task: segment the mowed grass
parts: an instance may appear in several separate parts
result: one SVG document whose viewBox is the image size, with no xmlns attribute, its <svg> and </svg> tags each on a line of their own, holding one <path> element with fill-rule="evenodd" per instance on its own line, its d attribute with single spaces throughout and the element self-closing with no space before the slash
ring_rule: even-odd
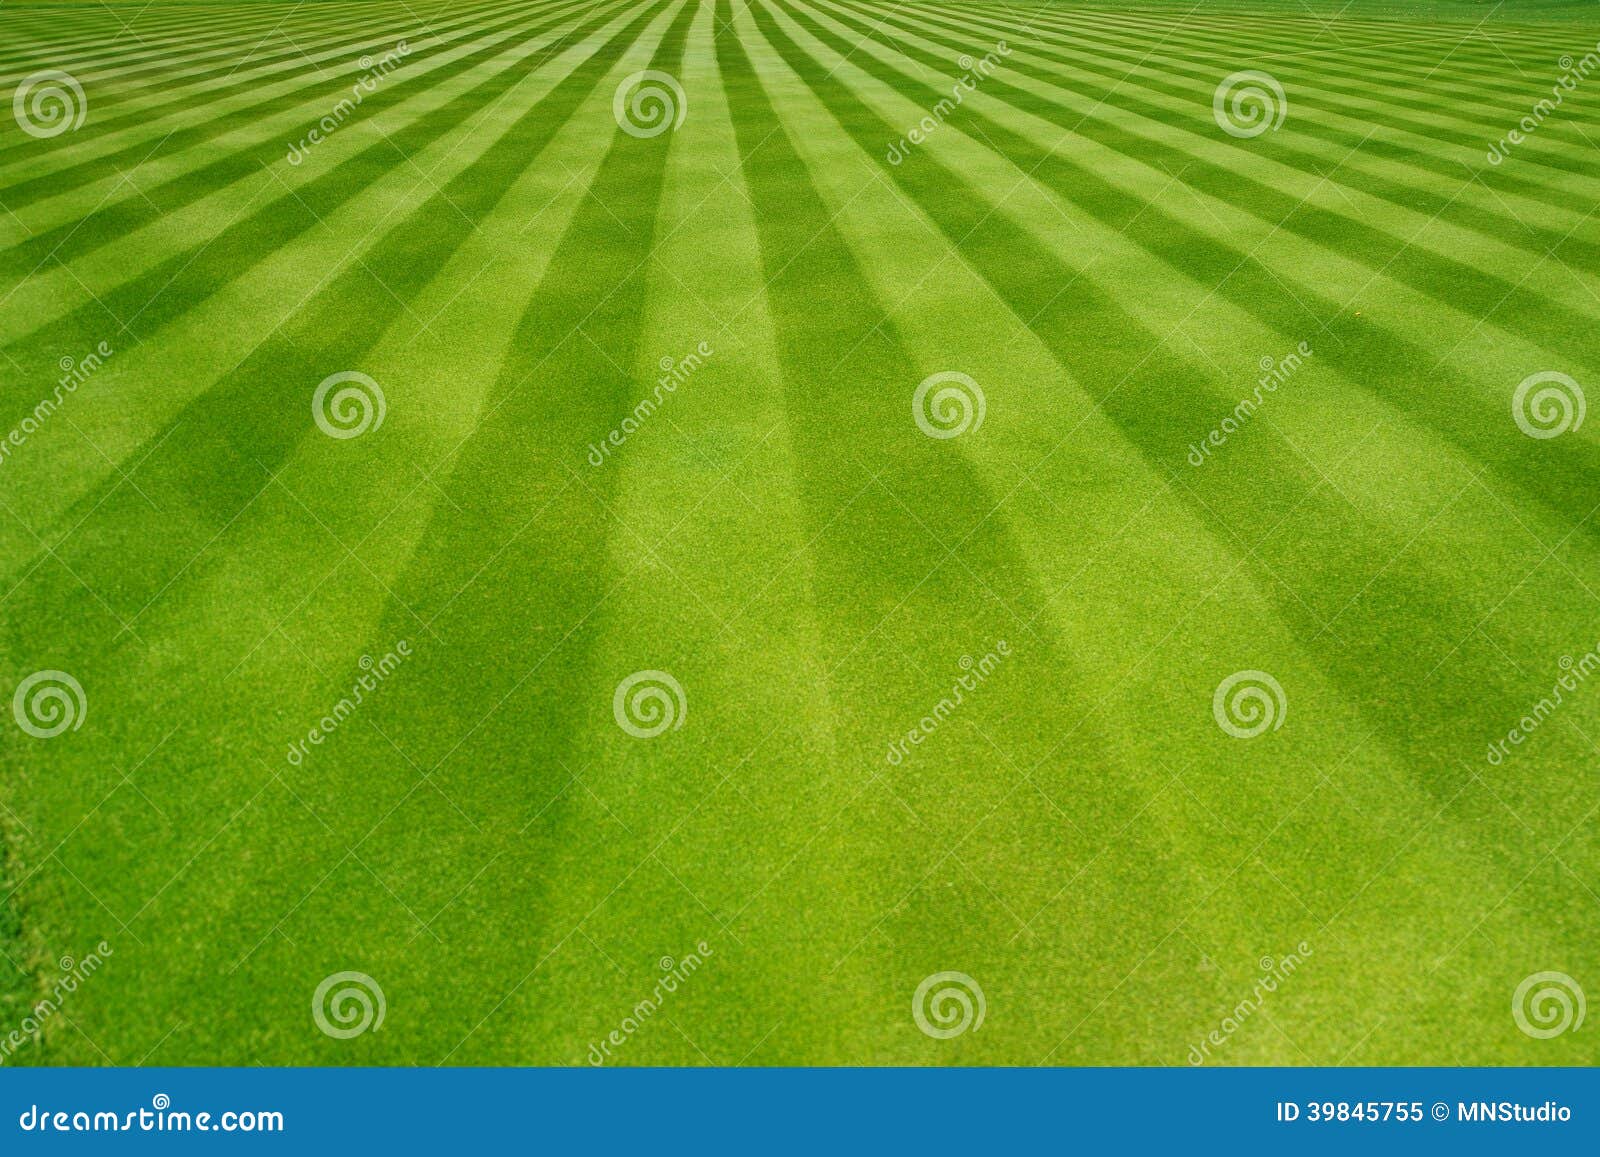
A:
<svg viewBox="0 0 1600 1157">
<path fill-rule="evenodd" d="M 83 687 L 78 726 L 48 739 L 1 719 L 0 1038 L 103 940 L 106 962 L 7 1064 L 581 1064 L 616 1029 L 610 1064 L 1184 1064 L 1214 1030 L 1208 1064 L 1584 1064 L 1600 1058 L 1596 1022 L 1545 1040 L 1519 1030 L 1512 995 L 1530 974 L 1559 971 L 1600 994 L 1600 688 L 1581 661 L 1600 645 L 1600 445 L 1592 425 L 1529 438 L 1512 415 L 1517 384 L 1540 372 L 1600 384 L 1600 78 L 1584 81 L 1497 165 L 1486 155 L 1600 39 L 1600 22 L 1567 4 L 1035 6 L 847 0 L 485 0 L 373 3 L 15 7 L 0 14 L 0 96 L 49 68 L 81 84 L 88 116 L 56 137 L 0 123 L 0 432 L 17 431 L 0 462 L 0 694 L 51 670 Z M 1217 85 L 1241 69 L 1271 73 L 1288 102 L 1277 129 L 1239 138 L 1213 116 Z M 982 1026 L 945 1040 L 919 1030 L 912 995 L 935 972 L 963 972 L 985 996 Z M 618 725 L 613 692 L 635 671 L 667 671 L 683 691 L 678 727 L 641 739 Z M 954 370 L 982 389 L 984 419 L 955 438 L 927 437 L 912 413 L 918 383 Z M 312 994 L 346 970 L 382 987 L 383 1025 L 348 1040 L 318 1030 Z M 1213 693 L 1235 672 L 1266 672 L 1282 689 L 1277 728 L 1244 740 L 1218 726 Z M 380 384 L 383 424 L 344 440 L 313 419 L 318 383 L 351 370 Z M 616 117 L 618 85 L 648 68 L 680 83 L 686 114 L 675 130 L 635 136 Z M 408 653 L 320 743 L 287 755 L 402 640 Z M 296 164 L 288 154 L 402 40 L 407 52 Z M 1566 676 L 1575 686 L 1496 763 L 1485 755 Z M 1235 406 L 1303 343 L 1301 363 L 1240 422 Z M 35 407 L 104 342 L 101 364 L 40 421 Z M 647 1017 L 637 1007 L 690 952 L 701 966 Z M 1294 974 L 1239 1017 L 1288 953 Z M 993 70 L 933 112 L 987 53 Z"/>
</svg>

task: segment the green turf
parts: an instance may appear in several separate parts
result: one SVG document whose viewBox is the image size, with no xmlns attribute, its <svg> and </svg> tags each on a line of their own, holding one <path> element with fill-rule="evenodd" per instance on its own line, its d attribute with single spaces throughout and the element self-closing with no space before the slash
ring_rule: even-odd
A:
<svg viewBox="0 0 1600 1157">
<path fill-rule="evenodd" d="M 5 5 L 0 20 L 0 1033 L 1 1064 L 589 1064 L 668 1064 L 1177 1064 L 1268 1064 L 1588 1064 L 1600 1059 L 1600 1015 L 1546 1039 L 1519 1028 L 1513 994 L 1539 972 L 1600 995 L 1600 545 L 1597 425 L 1530 438 L 1513 413 L 1518 384 L 1541 372 L 1600 383 L 1600 63 L 1496 163 L 1487 155 L 1600 41 L 1593 5 L 1436 0 L 1017 5 L 960 0 L 475 0 Z M 1213 114 L 1218 83 L 1242 69 L 1270 73 L 1287 99 L 1278 128 L 1236 137 Z M 349 370 L 379 383 L 384 419 L 355 438 L 330 437 L 312 415 L 318 383 Z M 335 973 L 362 972 L 383 990 L 383 1024 L 347 1039 L 318 1028 L 313 996 Z M 72 74 L 88 115 L 59 136 L 25 133 L 10 96 L 47 68 Z M 676 129 L 636 136 L 616 118 L 618 85 L 645 68 L 671 75 L 688 111 Z M 919 382 L 949 371 L 978 383 L 983 419 L 951 438 L 928 436 L 913 412 Z M 645 738 L 620 725 L 613 696 L 634 672 L 666 672 L 681 690 L 674 727 Z M 913 995 L 943 971 L 982 989 L 984 1020 L 946 1039 L 920 1029 Z M 11 703 L 37 671 L 65 671 L 83 690 L 72 729 L 36 738 Z M 1238 739 L 1213 710 L 1219 684 L 1259 670 L 1281 687 L 1274 729 Z M 294 749 L 364 676 L 372 686 L 321 742 Z M 335 108 L 403 40 L 407 50 L 353 107 Z M 94 954 L 101 967 L 62 996 L 57 982 Z M 994 68 L 941 105 L 988 53 Z M 1276 390 L 1257 379 L 1294 356 Z"/>
</svg>

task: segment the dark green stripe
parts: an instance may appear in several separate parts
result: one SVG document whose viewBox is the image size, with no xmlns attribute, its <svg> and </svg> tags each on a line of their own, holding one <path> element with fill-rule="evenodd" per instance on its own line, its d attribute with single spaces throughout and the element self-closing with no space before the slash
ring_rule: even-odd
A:
<svg viewBox="0 0 1600 1157">
<path fill-rule="evenodd" d="M 1003 79 L 1009 70 L 1094 98 L 1092 87 L 1076 84 L 1011 56 L 1004 61 L 1001 72 L 981 82 L 983 90 L 1020 109 L 1121 154 L 1169 173 L 1181 172 L 1183 183 L 1278 228 L 1328 248 L 1394 280 L 1480 318 L 1495 314 L 1499 323 L 1557 348 L 1568 335 L 1584 328 L 1586 315 L 1464 261 L 1427 251 L 1381 228 L 1368 226 L 1358 219 L 1316 207 L 1269 184 L 1138 131 L 1122 128 L 1101 114 L 1080 114 Z M 1459 199 L 1392 186 L 1345 167 L 1338 183 L 1383 197 L 1409 210 L 1464 224 L 1501 243 L 1524 248 L 1536 260 L 1558 245 L 1569 258 L 1589 267 L 1600 260 L 1600 246 L 1555 230 L 1536 231 L 1530 239 L 1507 229 L 1507 217 L 1460 204 Z M 852 60 L 918 102 L 927 100 L 926 91 L 916 82 L 858 53 Z M 1311 175 L 1320 175 L 1318 157 L 1276 140 L 1263 155 Z M 956 80 L 943 58 L 902 41 L 895 47 L 904 55 Z M 1046 155 L 1039 147 L 1022 145 L 1020 135 L 1009 133 L 1002 151 L 1020 164 Z M 1129 95 L 1124 95 L 1120 105 L 1161 123 L 1172 118 L 1172 112 Z M 794 9 L 791 14 L 836 49 L 846 43 L 807 14 Z M 982 138 L 994 144 L 1004 130 L 991 120 L 971 114 Z M 962 50 L 968 46 L 930 31 L 926 38 Z M 836 11 L 839 22 L 864 30 L 863 21 Z M 1216 128 L 1208 116 L 1203 125 Z"/>
<path fill-rule="evenodd" d="M 7 200 L 14 210 L 73 190 L 161 158 L 171 158 L 237 130 L 254 128 L 266 117 L 307 105 L 307 127 L 329 111 L 338 100 L 349 96 L 349 77 L 319 79 L 303 87 L 225 113 L 207 121 L 176 130 L 155 140 L 141 139 L 101 156 L 93 157 L 34 178 L 13 183 L 7 190 Z M 500 44 L 487 45 L 447 64 L 446 68 L 420 76 L 420 84 L 413 84 L 405 72 L 460 46 L 452 42 L 412 54 L 400 71 L 361 104 L 364 116 L 399 103 L 422 87 L 430 87 L 493 53 Z M 286 146 L 282 139 L 275 138 L 206 167 L 205 172 L 220 164 L 231 164 L 236 172 L 256 172 L 262 164 L 273 164 L 283 156 Z M 512 30 L 533 34 L 560 21 L 543 21 L 532 29 L 523 30 L 521 17 L 512 17 L 471 33 L 472 38 Z M 163 196 L 151 195 L 168 213 L 177 206 Z M 220 175 L 206 182 L 208 192 L 228 182 Z M 148 210 L 155 211 L 142 197 L 137 199 Z M 317 108 L 317 100 L 326 101 L 328 108 Z M 48 233 L 32 240 L 39 243 Z"/>
<path fill-rule="evenodd" d="M 1184 467 L 1184 449 L 1254 383 L 1236 383 L 1233 396 L 1214 386 L 1211 372 L 1179 357 L 1084 275 L 1037 248 L 1028 234 L 972 191 L 960 174 L 918 149 L 887 172 L 1066 366 L 1098 367 L 1109 376 L 1084 383 L 1128 442 L 1160 473 L 1174 475 L 1195 519 L 1243 558 L 1261 595 L 1275 602 L 1280 618 L 1392 745 L 1413 761 L 1423 787 L 1441 799 L 1455 792 L 1463 774 L 1456 761 L 1481 759 L 1480 739 L 1502 728 L 1498 713 L 1515 695 L 1502 665 L 1485 666 L 1465 657 L 1430 678 L 1430 666 L 1459 642 L 1460 624 L 1479 614 L 1448 570 L 1435 568 L 1385 529 L 1371 524 L 1308 470 L 1300 456 L 1265 423 L 1255 424 L 1226 469 Z M 1426 380 L 1430 359 L 1374 328 L 1345 319 L 1316 337 L 1313 356 L 1449 433 L 1503 473 L 1513 488 L 1534 488 L 1568 521 L 1593 507 L 1598 464 L 1593 448 L 1569 442 L 1557 456 L 1504 429 L 1505 417 L 1463 414 L 1447 382 Z M 1281 330 L 1285 312 L 1269 279 L 1231 277 L 1239 256 L 1149 207 L 1137 206 L 1080 170 L 1072 188 L 1081 207 L 1202 285 L 1223 283 L 1217 292 Z M 892 128 L 785 35 L 765 5 L 750 8 L 769 41 L 862 148 L 875 155 Z M 1296 525 L 1317 527 L 1316 538 L 1262 538 L 1293 510 Z M 1338 621 L 1337 641 L 1322 632 L 1324 621 L 1360 593 L 1360 600 Z M 1406 606 L 1408 634 L 1397 634 L 1388 608 Z M 1379 572 L 1371 560 L 1396 560 Z M 1292 590 L 1278 576 L 1294 576 Z"/>
<path fill-rule="evenodd" d="M 514 67 L 504 67 L 475 86 L 293 191 L 277 197 L 207 241 L 173 255 L 150 270 L 6 347 L 12 360 L 49 380 L 48 365 L 66 349 L 89 348 L 113 327 L 117 345 L 125 334 L 142 341 L 182 316 L 395 169 L 408 164 L 410 156 L 451 131 L 542 64 L 553 59 L 615 17 L 615 9 L 606 9 Z M 144 223 L 144 218 L 159 212 L 146 204 L 144 212 L 119 207 L 95 218 L 94 225 L 74 234 L 49 257 L 63 263 L 105 245 Z M 214 191 L 209 182 L 220 171 L 237 179 L 258 171 L 264 158 L 235 155 L 182 178 L 183 192 L 192 200 Z M 30 251 L 53 238 L 45 233 L 22 247 Z"/>
<path fill-rule="evenodd" d="M 338 67 L 341 62 L 334 58 L 319 64 L 307 60 L 300 46 L 260 56 L 251 55 L 247 66 L 226 48 L 217 52 L 225 58 L 218 64 L 173 83 L 173 70 L 190 62 L 188 58 L 175 59 L 160 55 L 148 65 L 119 74 L 113 86 L 95 82 L 98 78 L 80 71 L 74 72 L 89 94 L 92 116 L 69 140 L 74 152 L 121 128 L 148 123 L 165 110 L 185 111 L 209 106 L 240 92 L 246 92 L 263 83 L 277 84 L 292 78 L 293 73 L 285 71 L 268 78 L 258 74 L 261 69 L 286 62 L 303 62 L 315 69 Z M 378 58 L 398 40 L 462 30 L 464 35 L 479 35 L 485 25 L 475 16 L 426 31 L 415 23 L 395 26 L 382 38 L 368 30 L 359 35 L 359 41 L 379 40 L 387 43 L 360 50 Z M 524 16 L 539 15 L 556 7 L 561 0 L 543 0 L 539 3 L 505 4 L 491 10 L 494 16 L 514 11 Z M 37 152 L 37 143 L 25 138 L 0 147 L 0 163 L 27 151 Z M 308 51 L 335 56 L 348 46 L 315 41 Z M 126 112 L 116 112 L 153 92 L 162 97 Z M 149 84 L 124 85 L 130 75 L 154 74 Z M 200 92 L 192 91 L 218 78 L 231 81 Z M 456 36 L 439 47 L 447 48 L 464 38 Z M 74 61 L 69 71 L 79 68 Z"/>
</svg>

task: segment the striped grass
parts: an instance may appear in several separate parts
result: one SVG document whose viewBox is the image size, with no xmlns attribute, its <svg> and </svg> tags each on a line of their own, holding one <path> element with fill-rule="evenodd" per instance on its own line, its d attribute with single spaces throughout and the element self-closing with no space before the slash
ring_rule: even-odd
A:
<svg viewBox="0 0 1600 1157">
<path fill-rule="evenodd" d="M 1520 430 L 1512 396 L 1535 373 L 1599 383 L 1600 104 L 1583 81 L 1498 164 L 1486 155 L 1600 38 L 1582 7 L 1358 4 L 1096 5 L 826 0 L 476 0 L 471 3 L 219 3 L 4 8 L 3 91 L 48 68 L 72 73 L 87 96 L 85 123 L 56 137 L 0 132 L 0 502 L 0 690 L 60 670 L 84 688 L 82 726 L 50 739 L 0 728 L 0 1032 L 24 1029 L 11 1063 L 582 1064 L 630 1018 L 607 1062 L 638 1064 L 1185 1064 L 1214 1031 L 1207 1064 L 1575 1064 L 1593 1061 L 1592 1028 L 1543 1041 L 1520 1031 L 1507 1005 L 1525 976 L 1555 970 L 1587 983 L 1600 912 L 1600 811 L 1592 792 L 1600 698 L 1582 679 L 1600 597 L 1600 446 L 1589 424 L 1543 439 Z M 320 1032 L 309 1007 L 323 978 L 353 969 L 383 988 L 383 1027 L 348 1040 Z M 956 970 L 983 990 L 983 1026 L 946 1041 L 920 1031 L 910 1005 L 923 979 Z M 1282 125 L 1255 137 L 1224 132 L 1212 96 L 1238 70 L 1270 72 L 1287 96 Z M 329 437 L 312 412 L 317 384 L 344 370 L 380 383 L 385 419 L 356 438 Z M 1240 740 L 1213 713 L 1217 688 L 1238 671 L 1268 672 L 1284 693 L 1281 728 Z M 918 383 L 954 371 L 979 384 L 984 418 L 955 438 L 929 437 L 913 413 Z M 618 684 L 655 670 L 683 688 L 681 726 L 644 739 L 618 724 Z M 684 121 L 658 134 L 618 120 L 618 88 L 646 69 L 682 86 Z M 33 1038 L 24 1018 L 60 968 L 106 942 L 107 962 Z M 409 53 L 293 163 L 288 154 L 399 41 Z M 648 1016 L 638 1006 L 691 952 L 701 967 Z M 1264 1004 L 1240 1006 L 1289 953 L 1301 963 Z M 383 656 L 397 656 L 352 715 L 337 706 Z"/>
</svg>

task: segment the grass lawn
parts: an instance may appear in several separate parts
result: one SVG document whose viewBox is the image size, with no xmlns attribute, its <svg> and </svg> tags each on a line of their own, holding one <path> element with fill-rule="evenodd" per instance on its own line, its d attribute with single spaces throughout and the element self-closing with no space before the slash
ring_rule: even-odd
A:
<svg viewBox="0 0 1600 1157">
<path fill-rule="evenodd" d="M 1574 2 L 985 3 L 978 0 L 343 0 L 6 5 L 0 12 L 0 891 L 0 1064 L 1594 1064 L 1600 1057 L 1600 954 L 1600 418 L 1582 421 L 1600 372 L 1600 10 Z"/>
</svg>

